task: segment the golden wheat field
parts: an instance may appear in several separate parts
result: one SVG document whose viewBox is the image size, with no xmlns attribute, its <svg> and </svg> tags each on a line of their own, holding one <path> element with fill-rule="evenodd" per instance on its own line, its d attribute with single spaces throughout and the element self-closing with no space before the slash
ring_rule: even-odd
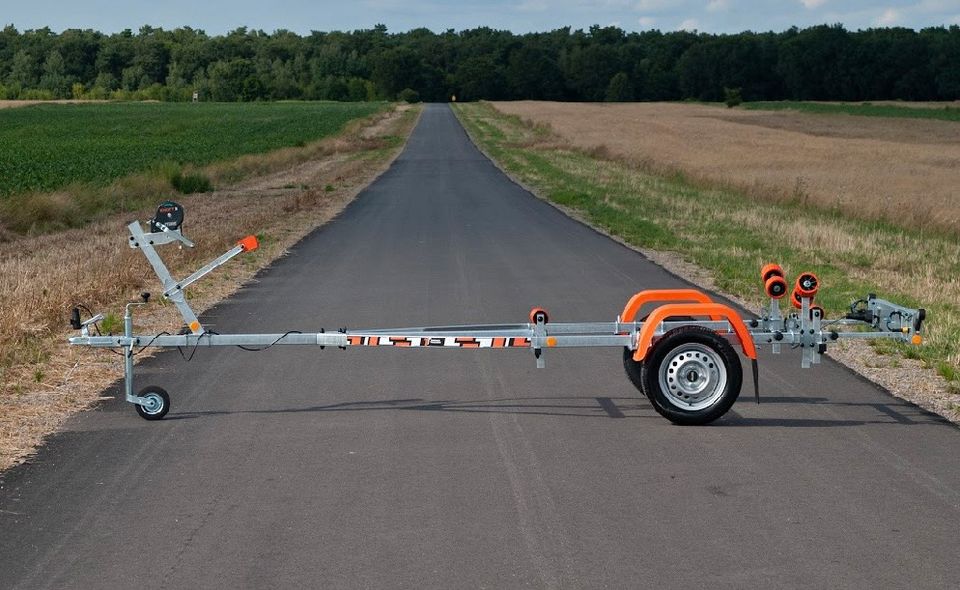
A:
<svg viewBox="0 0 960 590">
<path fill-rule="evenodd" d="M 594 104 L 524 101 L 492 103 L 499 111 L 549 127 L 575 147 L 602 151 L 660 172 L 682 172 L 695 182 L 729 186 L 757 198 L 794 201 L 840 211 L 864 219 L 880 219 L 917 228 L 936 228 L 953 232 L 960 232 L 960 124 L 945 121 L 740 110 L 708 105 L 659 103 Z"/>
</svg>

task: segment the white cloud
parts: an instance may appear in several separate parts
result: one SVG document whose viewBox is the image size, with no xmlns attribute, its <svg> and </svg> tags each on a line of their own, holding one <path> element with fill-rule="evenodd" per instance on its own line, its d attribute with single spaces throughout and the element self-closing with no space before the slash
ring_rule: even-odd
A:
<svg viewBox="0 0 960 590">
<path fill-rule="evenodd" d="M 902 15 L 900 11 L 894 8 L 886 8 L 877 19 L 876 23 L 881 26 L 891 26 L 901 22 Z"/>
<path fill-rule="evenodd" d="M 642 29 L 649 29 L 653 28 L 656 22 L 655 18 L 648 16 L 642 16 L 638 18 L 638 23 Z"/>
<path fill-rule="evenodd" d="M 688 31 L 692 32 L 697 30 L 699 28 L 699 24 L 698 20 L 693 18 L 689 18 L 684 20 L 678 25 L 677 30 Z"/>
<path fill-rule="evenodd" d="M 804 7 L 808 9 L 814 9 L 819 7 L 825 4 L 828 0 L 800 0 Z"/>
<path fill-rule="evenodd" d="M 730 4 L 729 0 L 708 0 L 706 7 L 707 12 L 718 12 L 727 10 L 729 8 Z"/>
</svg>

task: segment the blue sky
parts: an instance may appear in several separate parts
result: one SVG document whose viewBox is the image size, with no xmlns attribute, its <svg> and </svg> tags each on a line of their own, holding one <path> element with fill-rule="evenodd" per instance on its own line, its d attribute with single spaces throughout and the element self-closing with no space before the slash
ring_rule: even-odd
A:
<svg viewBox="0 0 960 590">
<path fill-rule="evenodd" d="M 794 25 L 801 27 L 825 23 L 841 23 L 851 30 L 881 26 L 921 27 L 960 24 L 960 0 L 520 0 L 516 1 L 442 0 L 348 0 L 336 2 L 301 0 L 1 0 L 0 5 L 0 24 L 12 24 L 21 30 L 48 26 L 58 32 L 66 28 L 91 28 L 110 33 L 128 28 L 136 30 L 143 24 L 168 28 L 190 26 L 218 35 L 241 26 L 265 30 L 288 29 L 302 34 L 317 31 L 365 29 L 382 22 L 393 33 L 423 26 L 436 31 L 486 26 L 518 32 L 543 31 L 565 26 L 584 29 L 593 24 L 616 25 L 628 31 L 694 29 L 711 33 L 782 30 Z"/>
</svg>

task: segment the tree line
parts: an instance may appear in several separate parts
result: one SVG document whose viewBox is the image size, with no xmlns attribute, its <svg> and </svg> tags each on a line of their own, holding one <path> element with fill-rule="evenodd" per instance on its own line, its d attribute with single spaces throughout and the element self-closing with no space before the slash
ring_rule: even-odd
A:
<svg viewBox="0 0 960 590">
<path fill-rule="evenodd" d="M 271 33 L 243 28 L 216 37 L 188 27 L 169 30 L 147 26 L 110 35 L 90 30 L 66 30 L 58 34 L 47 28 L 22 31 L 8 25 L 0 34 L 0 98 L 59 98 L 191 100 L 195 91 L 203 101 L 244 101 L 294 99 L 355 101 L 393 99 L 444 101 L 455 95 L 459 100 L 532 99 L 582 101 L 723 100 L 725 89 L 738 89 L 744 100 L 960 100 L 960 27 L 886 28 L 850 31 L 837 24 L 767 33 L 714 34 L 652 31 L 629 33 L 615 27 L 592 27 L 585 31 L 566 28 L 540 33 L 519 34 L 486 28 L 436 33 L 423 29 L 391 34 L 384 25 L 351 32 L 314 32 L 303 36 L 282 29 Z"/>
</svg>

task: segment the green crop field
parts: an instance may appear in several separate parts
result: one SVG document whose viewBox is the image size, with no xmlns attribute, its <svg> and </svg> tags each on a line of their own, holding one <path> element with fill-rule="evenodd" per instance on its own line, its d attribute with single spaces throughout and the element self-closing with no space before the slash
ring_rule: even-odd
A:
<svg viewBox="0 0 960 590">
<path fill-rule="evenodd" d="M 752 102 L 742 104 L 743 108 L 754 110 L 794 110 L 808 113 L 821 114 L 843 114 L 861 116 L 907 118 L 931 119 L 960 122 L 960 108 L 953 106 L 928 106 L 916 107 L 904 105 L 860 103 L 835 103 L 780 101 L 774 102 Z"/>
<path fill-rule="evenodd" d="M 102 185 L 129 174 L 147 170 L 161 163 L 201 165 L 250 153 L 260 153 L 283 147 L 300 145 L 337 133 L 351 120 L 369 115 L 384 108 L 385 104 L 369 103 L 290 102 L 286 103 L 153 103 L 55 104 L 0 110 L 0 197 L 32 191 L 51 191 L 75 182 Z"/>
</svg>

